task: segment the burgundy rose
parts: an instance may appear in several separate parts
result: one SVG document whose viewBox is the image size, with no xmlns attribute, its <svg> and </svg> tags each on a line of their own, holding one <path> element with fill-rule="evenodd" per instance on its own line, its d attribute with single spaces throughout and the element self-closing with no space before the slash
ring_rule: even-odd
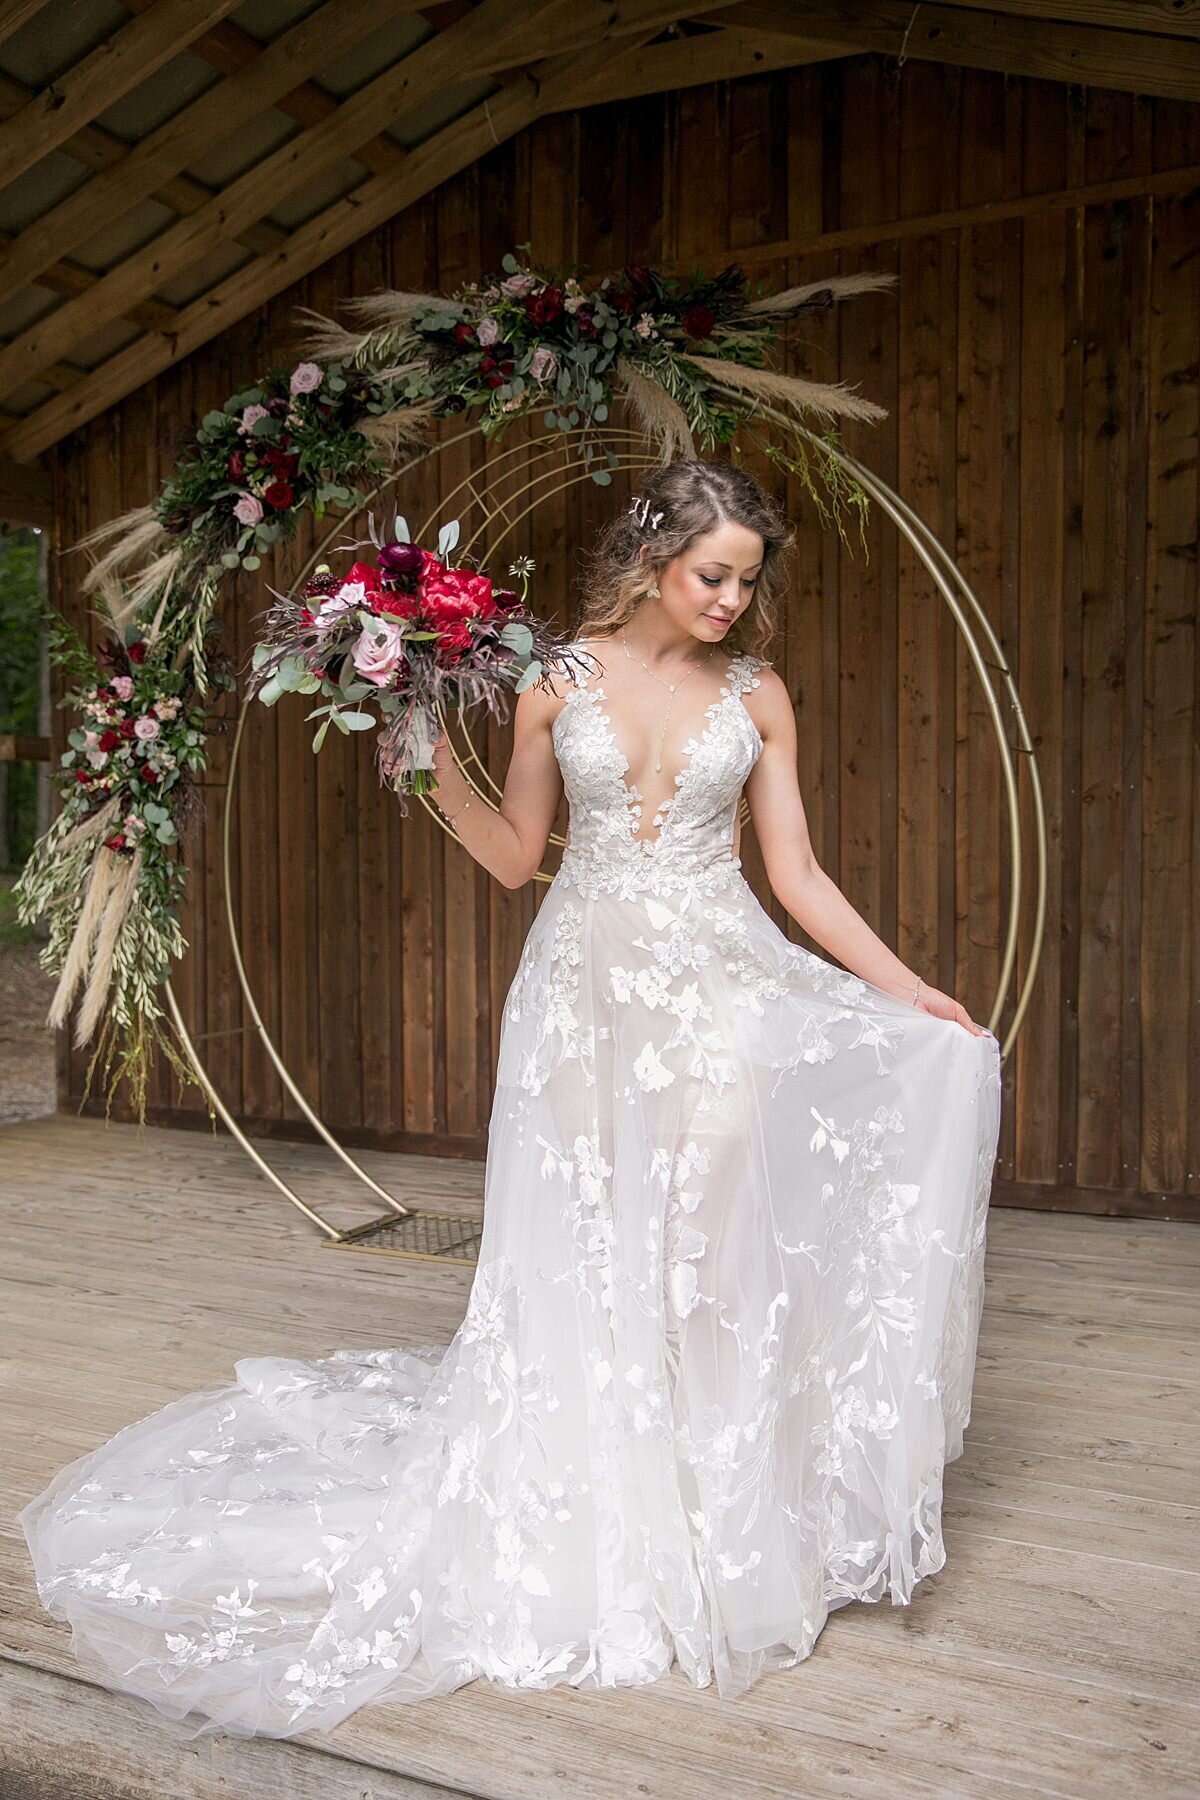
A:
<svg viewBox="0 0 1200 1800">
<path fill-rule="evenodd" d="M 126 653 L 130 661 L 137 665 L 143 664 L 146 657 L 146 646 L 143 641 L 138 640 L 128 645 Z"/>
<path fill-rule="evenodd" d="M 459 322 L 454 329 L 454 337 L 456 342 L 460 344 L 470 344 L 476 340 L 476 334 L 474 329 L 469 323 Z"/>
<path fill-rule="evenodd" d="M 123 832 L 119 832 L 104 839 L 104 846 L 114 850 L 123 850 L 128 842 Z"/>
<path fill-rule="evenodd" d="M 75 772 L 77 782 L 81 784 L 88 784 L 92 779 L 92 772 L 88 769 L 78 768 Z"/>
<path fill-rule="evenodd" d="M 690 307 L 682 316 L 681 323 L 685 332 L 694 339 L 703 339 L 710 336 L 716 324 L 716 316 L 711 308 L 703 304 L 697 304 Z"/>
<path fill-rule="evenodd" d="M 290 484 L 283 480 L 275 480 L 265 489 L 262 497 L 266 504 L 276 510 L 283 510 L 291 507 L 294 502 L 294 493 Z"/>
<path fill-rule="evenodd" d="M 633 313 L 638 307 L 640 303 L 638 296 L 628 289 L 613 290 L 608 293 L 608 302 L 612 309 L 628 315 Z"/>
<path fill-rule="evenodd" d="M 122 740 L 122 735 L 117 731 L 111 728 L 107 728 L 100 735 L 97 741 L 97 748 L 101 751 L 108 753 L 118 747 Z"/>
<path fill-rule="evenodd" d="M 124 740 L 132 740 L 135 735 L 135 721 L 131 718 L 126 718 L 120 722 L 118 729 L 120 738 Z"/>
<path fill-rule="evenodd" d="M 246 460 L 244 451 L 238 447 L 230 454 L 227 464 L 227 473 L 230 480 L 241 483 L 244 479 L 246 471 Z"/>
<path fill-rule="evenodd" d="M 158 781 L 158 772 L 152 767 L 144 764 L 140 772 L 140 777 L 143 782 L 153 784 Z"/>
<path fill-rule="evenodd" d="M 497 588 L 493 588 L 492 595 L 493 602 L 498 610 L 506 612 L 521 606 L 520 598 L 516 591 Z"/>
<path fill-rule="evenodd" d="M 378 554 L 378 567 L 381 574 L 388 579 L 399 580 L 418 573 L 422 566 L 422 552 L 418 546 L 410 542 L 394 542 L 383 545 Z"/>
<path fill-rule="evenodd" d="M 539 291 L 526 296 L 525 307 L 527 316 L 533 324 L 541 326 L 552 324 L 562 316 L 564 308 L 564 299 L 563 290 L 552 282 Z"/>
</svg>

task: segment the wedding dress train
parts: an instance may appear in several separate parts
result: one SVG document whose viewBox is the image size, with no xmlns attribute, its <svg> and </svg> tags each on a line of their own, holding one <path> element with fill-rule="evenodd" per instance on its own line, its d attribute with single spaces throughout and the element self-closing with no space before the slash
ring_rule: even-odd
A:
<svg viewBox="0 0 1200 1800">
<path fill-rule="evenodd" d="M 570 807 L 570 841 L 531 928 L 505 1004 L 486 1170 L 483 1239 L 463 1321 L 448 1347 L 347 1351 L 313 1362 L 258 1356 L 237 1363 L 236 1382 L 171 1403 L 67 1468 L 21 1513 L 44 1605 L 72 1625 L 74 1651 L 97 1678 L 198 1729 L 278 1736 L 331 1727 L 362 1703 L 442 1694 L 479 1676 L 525 1688 L 645 1684 L 672 1667 L 728 1696 L 809 1655 L 830 1609 L 850 1600 L 907 1602 L 918 1579 L 942 1567 L 942 1466 L 962 1449 L 979 1327 L 985 1223 L 1001 1106 L 998 1042 L 918 1010 L 791 943 L 756 900 L 733 853 L 738 798 L 763 744 L 742 698 L 762 664 L 742 654 L 707 712 L 652 839 L 636 837 L 642 810 L 596 685 L 573 686 L 552 728 Z"/>
</svg>

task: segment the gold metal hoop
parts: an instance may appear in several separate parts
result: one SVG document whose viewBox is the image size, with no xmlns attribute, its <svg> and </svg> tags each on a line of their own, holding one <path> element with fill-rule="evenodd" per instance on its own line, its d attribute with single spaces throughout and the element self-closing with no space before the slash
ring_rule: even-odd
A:
<svg viewBox="0 0 1200 1800">
<path fill-rule="evenodd" d="M 890 487 L 850 455 L 766 406 L 760 414 L 801 433 L 818 449 L 835 457 L 891 519 L 926 569 L 955 622 L 971 662 L 982 683 L 1001 760 L 1012 869 L 1005 951 L 988 1023 L 996 1031 L 1016 960 L 1022 895 L 1020 787 L 993 678 L 997 677 L 1017 725 L 1017 752 L 1027 759 L 1037 862 L 1034 922 L 1029 959 L 1000 1055 L 1006 1056 L 1026 1011 L 1044 937 L 1048 859 L 1042 794 L 1034 748 L 1013 675 L 983 608 L 948 553 L 916 513 Z M 236 1140 L 278 1190 L 324 1232 L 329 1245 L 462 1262 L 475 1260 L 466 1252 L 478 1239 L 479 1221 L 423 1213 L 400 1203 L 365 1171 L 309 1105 L 266 1028 L 245 968 L 233 905 L 230 849 L 242 741 L 250 702 L 243 696 L 232 744 L 222 821 L 223 881 L 226 920 L 238 981 L 255 1029 L 282 1082 L 308 1122 L 353 1174 L 391 1209 L 388 1215 L 350 1231 L 341 1231 L 293 1191 L 250 1142 L 219 1095 L 184 1024 L 175 995 L 167 984 L 168 1006 L 182 1042 L 205 1091 Z M 484 564 L 539 504 L 592 477 L 586 468 L 545 492 L 545 485 L 560 471 L 559 456 L 578 432 L 572 431 L 514 446 L 489 460 L 486 488 L 473 471 L 440 501 L 414 535 L 421 542 L 435 519 L 466 493 L 485 516 L 467 543 L 468 550 L 498 518 L 504 526 L 488 543 Z M 464 759 L 451 742 L 452 754 L 473 794 L 496 811 L 501 788 L 482 763 L 464 723 L 469 755 Z M 475 425 L 415 453 L 377 484 L 365 501 L 368 508 L 418 463 L 479 435 Z M 605 443 L 623 445 L 619 467 L 632 469 L 659 465 L 640 432 L 616 428 L 605 431 Z M 342 519 L 331 525 L 292 583 L 302 582 L 347 525 Z M 506 468 L 519 464 L 526 479 L 515 495 L 498 502 L 495 491 Z M 419 797 L 449 837 L 459 837 L 426 796 Z M 973 625 L 980 630 L 988 653 L 975 640 Z M 554 878 L 539 869 L 534 879 L 548 882 Z M 566 842 L 559 834 L 550 834 L 552 844 Z M 743 796 L 739 817 L 749 813 Z M 518 498 L 527 503 L 513 514 Z"/>
</svg>

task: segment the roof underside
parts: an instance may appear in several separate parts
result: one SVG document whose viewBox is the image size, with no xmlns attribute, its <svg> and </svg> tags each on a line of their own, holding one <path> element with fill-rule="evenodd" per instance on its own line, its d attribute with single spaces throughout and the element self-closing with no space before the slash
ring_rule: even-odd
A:
<svg viewBox="0 0 1200 1800">
<path fill-rule="evenodd" d="M 1200 98 L 1200 0 L 1150 6 L 1139 0 L 1019 0 L 912 7 L 908 0 L 690 0 L 602 0 L 255 0 L 0 0 L 0 457 L 26 462 L 542 115 L 751 73 L 873 52 L 1186 99 Z"/>
</svg>

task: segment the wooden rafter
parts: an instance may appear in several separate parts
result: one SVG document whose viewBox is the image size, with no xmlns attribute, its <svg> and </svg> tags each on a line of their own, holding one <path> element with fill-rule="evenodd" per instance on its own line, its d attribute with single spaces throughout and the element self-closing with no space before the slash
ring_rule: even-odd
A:
<svg viewBox="0 0 1200 1800">
<path fill-rule="evenodd" d="M 236 5 L 239 0 L 159 0 L 143 18 L 134 19 L 43 90 L 21 112 L 0 127 L 0 185 L 6 185 L 95 118 L 186 47 L 197 36 Z"/>
<path fill-rule="evenodd" d="M 79 336 L 126 312 L 130 304 L 192 266 L 288 194 L 343 161 L 387 124 L 422 106 L 434 91 L 529 61 L 537 54 L 538 40 L 589 50 L 600 60 L 600 45 L 635 30 L 660 30 L 677 10 L 671 0 L 629 0 L 620 8 L 581 5 L 581 0 L 484 0 L 480 6 L 433 39 L 428 40 L 342 104 L 334 114 L 291 141 L 228 186 L 205 207 L 170 228 L 108 273 L 84 299 L 70 301 L 20 334 L 0 351 L 0 394 L 66 355 Z M 274 254 L 273 262 L 286 255 L 291 239 Z M 358 204 L 357 188 L 345 200 L 352 208 Z M 395 169 L 402 169 L 407 158 L 401 151 Z"/>
<path fill-rule="evenodd" d="M 820 39 L 852 45 L 855 53 L 874 52 L 894 57 L 903 47 L 907 57 L 1043 79 L 1193 101 L 1200 95 L 1200 43 L 1162 36 L 1071 24 L 1044 17 L 1034 31 L 1025 19 L 996 10 L 978 11 L 959 5 L 920 4 L 916 9 L 908 0 L 811 0 L 798 9 L 790 0 L 745 0 L 706 15 L 709 21 L 805 41 Z"/>
<path fill-rule="evenodd" d="M 1163 34 L 1195 39 L 1200 36 L 1200 0 L 955 0 L 955 4 L 970 10 L 1011 14 L 1028 20 L 1040 27 L 1054 20 L 1102 28 L 1145 34 Z"/>
<path fill-rule="evenodd" d="M 857 53 L 853 46 L 815 40 L 729 27 L 648 46 L 606 61 L 583 87 L 583 98 L 575 104 L 590 106 L 721 81 L 766 71 L 843 58 Z"/>
<path fill-rule="evenodd" d="M 50 263 L 86 241 L 155 191 L 162 181 L 173 176 L 277 102 L 318 67 L 344 52 L 395 13 L 411 11 L 412 0 L 328 0 L 235 73 L 220 81 L 153 132 L 120 159 L 30 225 L 0 257 L 0 302 L 35 280 Z"/>
<path fill-rule="evenodd" d="M 592 46 L 537 64 L 411 151 L 400 169 L 375 177 L 292 234 L 281 254 L 238 271 L 181 312 L 171 339 L 149 334 L 108 361 L 80 388 L 48 403 L 4 436 L 1 449 L 18 460 L 30 458 L 221 332 L 226 327 L 452 177 L 496 145 L 519 132 L 541 114 L 569 108 L 595 70 L 597 48 Z M 639 38 L 661 30 L 661 22 L 643 26 Z M 661 14 L 669 15 L 669 0 L 662 0 Z M 649 0 L 643 0 L 643 16 L 651 10 Z"/>
<path fill-rule="evenodd" d="M 223 75 L 233 75 L 254 62 L 263 53 L 263 46 L 229 20 L 225 20 L 198 38 L 191 47 L 193 53 Z M 318 123 L 336 109 L 340 102 L 316 81 L 304 80 L 274 103 L 276 109 L 306 127 Z M 405 153 L 393 141 L 381 135 L 359 147 L 355 157 L 373 173 L 395 166 Z M 427 10 L 420 0 L 402 0 L 388 9 L 393 15 Z M 130 11 L 139 13 L 148 10 L 155 0 L 122 0 Z"/>
<path fill-rule="evenodd" d="M 0 7 L 0 43 L 4 42 L 18 31 L 46 5 L 46 0 L 4 0 Z"/>
</svg>

